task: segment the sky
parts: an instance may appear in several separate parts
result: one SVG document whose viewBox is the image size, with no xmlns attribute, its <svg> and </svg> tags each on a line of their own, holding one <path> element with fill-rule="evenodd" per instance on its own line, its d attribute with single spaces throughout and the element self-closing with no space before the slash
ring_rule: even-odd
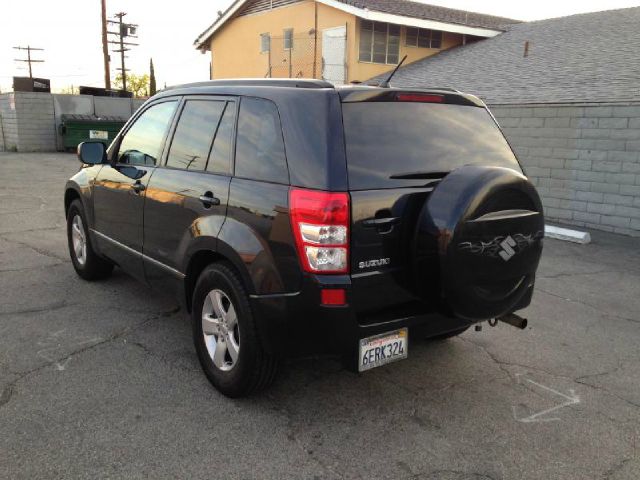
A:
<svg viewBox="0 0 640 480">
<path fill-rule="evenodd" d="M 32 58 L 45 59 L 45 63 L 34 63 L 33 76 L 51 79 L 52 90 L 57 91 L 77 85 L 104 86 L 101 39 L 100 0 L 30 0 L 26 1 L 8 0 L 2 6 L 0 20 L 0 91 L 10 90 L 13 76 L 29 76 L 24 62 L 15 62 L 13 58 L 26 58 L 26 52 L 15 50 L 11 47 L 29 45 L 46 49 L 35 53 Z M 124 22 L 138 24 L 138 46 L 128 53 L 127 66 L 134 73 L 149 73 L 149 58 L 153 58 L 158 87 L 208 79 L 210 55 L 202 54 L 193 47 L 194 39 L 215 20 L 218 11 L 227 9 L 232 0 L 184 0 L 169 2 L 154 0 L 107 0 L 107 17 L 121 11 L 128 12 Z M 528 21 L 595 11 L 640 6 L 640 0 L 539 0 L 535 2 L 492 0 L 431 0 L 421 2 Z M 118 54 L 113 53 L 111 67 L 113 80 L 119 61 Z"/>
</svg>

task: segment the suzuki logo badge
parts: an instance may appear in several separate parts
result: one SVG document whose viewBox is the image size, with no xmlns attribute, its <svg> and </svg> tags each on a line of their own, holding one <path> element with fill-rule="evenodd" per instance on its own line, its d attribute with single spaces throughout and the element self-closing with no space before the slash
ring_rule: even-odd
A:
<svg viewBox="0 0 640 480">
<path fill-rule="evenodd" d="M 487 242 L 481 240 L 473 242 L 469 241 L 461 242 L 458 246 L 459 250 L 463 250 L 475 255 L 485 255 L 492 258 L 496 258 L 499 256 L 506 262 L 510 260 L 515 255 L 535 245 L 540 245 L 540 242 L 544 236 L 543 230 L 530 234 L 516 233 L 506 236 L 500 235 Z"/>
<path fill-rule="evenodd" d="M 517 245 L 516 241 L 509 235 L 500 243 L 502 250 L 498 252 L 499 255 L 505 262 L 510 260 L 514 256 L 516 252 L 513 248 Z"/>
</svg>

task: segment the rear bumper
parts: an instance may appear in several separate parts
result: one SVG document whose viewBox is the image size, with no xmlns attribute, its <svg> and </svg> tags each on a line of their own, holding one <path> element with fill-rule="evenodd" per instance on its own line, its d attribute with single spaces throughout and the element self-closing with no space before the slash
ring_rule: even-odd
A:
<svg viewBox="0 0 640 480">
<path fill-rule="evenodd" d="M 350 297 L 350 281 L 348 276 L 318 276 L 310 275 L 305 277 L 300 292 L 286 294 L 251 297 L 252 308 L 260 337 L 264 347 L 268 352 L 284 356 L 296 356 L 317 353 L 328 353 L 349 354 L 356 350 L 359 339 L 405 327 L 410 328 L 410 334 L 415 333 L 426 336 L 435 336 L 471 325 L 469 321 L 436 313 L 404 316 L 380 323 L 360 324 L 355 309 L 348 305 L 342 306 L 321 306 L 320 291 L 324 288 L 346 288 L 348 302 Z"/>
</svg>

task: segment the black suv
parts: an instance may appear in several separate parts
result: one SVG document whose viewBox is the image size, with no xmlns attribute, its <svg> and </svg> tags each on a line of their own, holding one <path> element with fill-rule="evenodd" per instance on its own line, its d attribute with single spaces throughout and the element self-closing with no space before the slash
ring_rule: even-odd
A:
<svg viewBox="0 0 640 480">
<path fill-rule="evenodd" d="M 457 335 L 478 321 L 500 319 L 523 325 L 513 312 L 530 304 L 545 226 L 540 200 L 491 114 L 478 98 L 449 89 L 405 89 L 358 86 L 339 88 L 317 80 L 230 80 L 192 84 L 162 91 L 144 104 L 107 149 L 102 143 L 83 143 L 78 148 L 82 169 L 66 183 L 65 200 L 70 255 L 76 272 L 87 281 L 107 277 L 115 265 L 162 292 L 175 292 L 192 318 L 195 347 L 206 376 L 224 395 L 243 396 L 270 384 L 282 356 L 332 352 L 341 354 L 360 372 L 408 356 L 408 336 L 441 337 Z"/>
</svg>

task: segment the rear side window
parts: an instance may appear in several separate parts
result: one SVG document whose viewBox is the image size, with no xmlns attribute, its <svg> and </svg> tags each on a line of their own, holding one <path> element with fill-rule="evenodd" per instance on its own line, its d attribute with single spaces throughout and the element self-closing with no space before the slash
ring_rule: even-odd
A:
<svg viewBox="0 0 640 480">
<path fill-rule="evenodd" d="M 464 165 L 491 165 L 511 168 L 520 172 L 521 168 L 501 132 L 487 111 L 480 107 L 458 105 L 402 102 L 360 102 L 342 104 L 350 189 L 357 190 L 424 185 L 425 179 L 405 178 L 413 174 L 447 172 Z"/>
<path fill-rule="evenodd" d="M 243 98 L 241 102 L 238 120 L 238 130 L 236 144 L 235 167 L 235 176 L 277 183 L 288 183 L 288 171 L 286 165 L 284 145 L 280 120 L 275 104 L 268 100 L 252 98 Z"/>
<path fill-rule="evenodd" d="M 117 159 L 118 163 L 142 166 L 155 166 L 162 151 L 164 140 L 177 105 L 177 101 L 170 101 L 154 105 L 145 110 L 124 135 L 119 147 Z"/>
<path fill-rule="evenodd" d="M 214 137 L 225 107 L 225 102 L 208 100 L 188 100 L 183 109 L 177 125 L 167 160 L 167 166 L 189 170 L 205 170 Z"/>
<path fill-rule="evenodd" d="M 235 103 L 228 102 L 226 106 L 216 134 L 213 146 L 209 157 L 209 161 L 207 165 L 207 170 L 216 173 L 230 173 L 230 161 L 232 149 L 233 135 L 233 130 L 235 119 Z"/>
</svg>

